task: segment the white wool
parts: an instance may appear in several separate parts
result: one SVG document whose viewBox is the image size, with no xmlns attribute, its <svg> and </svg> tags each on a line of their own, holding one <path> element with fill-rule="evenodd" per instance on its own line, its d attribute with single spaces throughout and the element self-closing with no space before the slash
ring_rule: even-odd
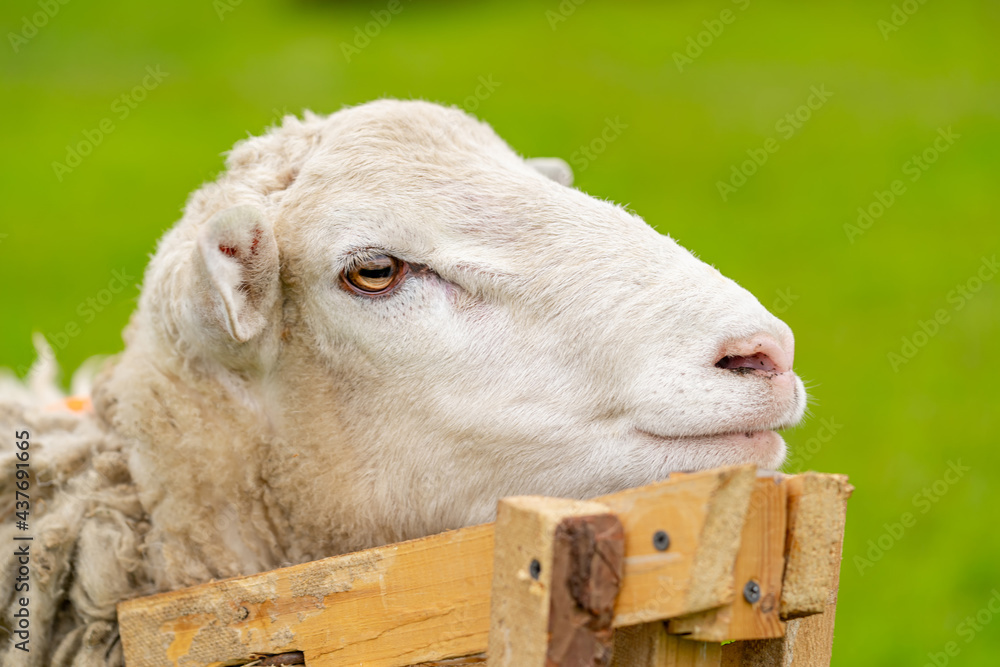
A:
<svg viewBox="0 0 1000 667">
<path fill-rule="evenodd" d="M 16 641 L 6 640 L 0 647 L 0 664 L 11 667 L 70 666 L 86 667 L 122 664 L 115 620 L 115 606 L 119 601 L 154 590 L 141 556 L 141 541 L 146 525 L 123 455 L 93 417 L 55 409 L 49 400 L 59 393 L 54 383 L 40 391 L 22 391 L 0 393 L 0 428 L 11 438 L 15 432 L 29 431 L 30 498 L 29 531 L 17 530 L 14 516 L 16 451 L 6 447 L 0 455 L 0 498 L 8 509 L 0 526 L 0 538 L 7 546 L 0 554 L 0 605 L 4 611 L 0 625 L 8 634 L 22 597 L 29 599 L 30 637 L 28 653 L 14 648 Z M 29 578 L 16 581 L 19 565 L 16 548 L 29 544 Z M 32 536 L 31 542 L 13 540 L 15 536 Z M 28 584 L 28 590 L 14 584 Z"/>
<path fill-rule="evenodd" d="M 281 127 L 238 144 L 228 156 L 226 173 L 191 196 L 181 221 L 162 239 L 145 275 L 139 307 L 125 332 L 126 348 L 92 380 L 94 413 L 79 415 L 44 408 L 61 397 L 49 352 L 26 385 L 0 377 L 0 423 L 9 433 L 27 428 L 32 434 L 32 654 L 0 648 L 3 665 L 121 665 L 114 604 L 130 597 L 254 572 L 490 520 L 498 497 L 529 493 L 584 498 L 661 479 L 669 473 L 748 461 L 774 468 L 784 458 L 784 443 L 772 431 L 801 419 L 806 391 L 791 369 L 792 333 L 744 290 L 624 209 L 567 187 L 572 175 L 561 161 L 526 162 L 484 125 L 460 111 L 426 103 L 383 100 L 324 116 L 286 117 Z M 341 287 L 339 275 L 357 256 L 392 254 L 414 267 L 406 281 L 390 296 L 366 299 Z M 3 444 L 0 501 L 13 508 L 13 452 Z M 719 367 L 717 360 L 765 354 L 771 371 Z M 0 565 L 0 592 L 12 591 L 14 563 L 6 552 Z M 6 516 L 0 538 L 11 544 L 13 517 Z M 7 624 L 18 601 L 11 596 L 2 602 Z M 74 388 L 91 385 L 86 372 Z"/>
</svg>

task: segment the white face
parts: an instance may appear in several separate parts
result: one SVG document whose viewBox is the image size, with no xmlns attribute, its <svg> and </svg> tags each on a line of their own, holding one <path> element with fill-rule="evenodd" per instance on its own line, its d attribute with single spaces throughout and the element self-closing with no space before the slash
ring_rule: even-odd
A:
<svg viewBox="0 0 1000 667">
<path fill-rule="evenodd" d="M 753 296 L 627 211 L 549 180 L 511 152 L 491 131 L 460 114 L 421 104 L 386 123 L 364 107 L 329 130 L 277 207 L 274 225 L 286 289 L 284 316 L 295 335 L 276 365 L 273 416 L 311 474 L 299 487 L 303 497 L 329 496 L 332 506 L 347 486 L 371 499 L 368 522 L 401 524 L 399 537 L 491 519 L 497 497 L 515 494 L 587 497 L 664 478 L 669 472 L 748 462 L 772 469 L 783 462 L 786 446 L 774 430 L 796 424 L 803 414 L 807 392 L 792 370 L 793 338 L 788 327 L 765 310 Z M 437 149 L 401 138 L 415 135 L 414 123 L 435 127 Z M 371 289 L 393 284 L 380 295 L 352 289 L 347 274 Z M 304 413 L 330 417 L 323 422 L 295 417 Z"/>
</svg>

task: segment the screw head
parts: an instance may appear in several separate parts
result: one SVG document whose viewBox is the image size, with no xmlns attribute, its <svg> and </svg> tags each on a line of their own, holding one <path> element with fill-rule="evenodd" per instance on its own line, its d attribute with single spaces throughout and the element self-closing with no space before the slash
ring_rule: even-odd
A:
<svg viewBox="0 0 1000 667">
<path fill-rule="evenodd" d="M 653 541 L 654 548 L 659 551 L 666 551 L 670 545 L 670 539 L 668 533 L 662 530 L 654 532 Z"/>
<path fill-rule="evenodd" d="M 541 572 L 541 564 L 537 559 L 533 559 L 530 564 L 529 571 L 530 575 L 533 579 L 538 580 Z"/>
<path fill-rule="evenodd" d="M 745 585 L 743 591 L 744 597 L 748 603 L 753 604 L 759 601 L 761 597 L 761 591 L 760 586 L 755 580 L 749 580 Z"/>
</svg>

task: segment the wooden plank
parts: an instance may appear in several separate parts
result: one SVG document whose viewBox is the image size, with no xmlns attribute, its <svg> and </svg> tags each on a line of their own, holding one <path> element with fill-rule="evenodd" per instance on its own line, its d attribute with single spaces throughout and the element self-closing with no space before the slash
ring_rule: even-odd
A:
<svg viewBox="0 0 1000 667">
<path fill-rule="evenodd" d="M 620 627 L 669 618 L 693 611 L 706 610 L 734 600 L 733 569 L 740 546 L 740 538 L 755 483 L 755 468 L 751 466 L 735 466 L 705 473 L 675 474 L 666 482 L 596 499 L 620 517 L 626 533 L 625 579 L 616 606 L 615 626 Z M 656 537 L 661 531 L 667 535 L 667 549 L 657 548 Z"/>
<path fill-rule="evenodd" d="M 688 640 L 684 638 L 669 634 L 663 622 L 626 627 L 616 630 L 614 642 L 614 656 L 611 667 L 720 667 L 722 654 L 720 644 Z"/>
<path fill-rule="evenodd" d="M 779 637 L 785 635 L 785 627 L 779 616 L 786 530 L 786 486 L 782 475 L 758 477 L 754 490 L 748 515 L 742 532 L 740 552 L 736 559 L 733 576 L 739 593 L 731 603 L 715 609 L 671 619 L 668 628 L 671 633 L 685 635 L 690 639 L 719 642 L 723 641 Z"/>
<path fill-rule="evenodd" d="M 834 594 L 824 613 L 794 620 L 788 623 L 795 625 L 791 638 L 768 640 L 783 646 L 785 655 L 791 658 L 790 662 L 786 661 L 787 667 L 828 667 L 831 663 L 836 609 L 836 594 Z"/>
<path fill-rule="evenodd" d="M 785 637 L 735 643 L 723 647 L 725 664 L 735 667 L 828 667 L 831 659 L 847 501 L 853 491 L 846 476 L 807 473 L 790 478 L 788 486 L 789 528 L 786 546 L 785 586 L 791 591 L 782 591 L 782 614 L 795 617 L 788 621 Z M 815 613 L 817 597 L 822 600 L 821 613 Z"/>
<path fill-rule="evenodd" d="M 500 500 L 495 528 L 494 572 L 491 596 L 491 621 L 487 656 L 490 667 L 608 667 L 611 653 L 613 607 L 620 586 L 624 553 L 624 535 L 620 522 L 605 506 L 597 503 L 538 497 L 515 497 Z"/>
<path fill-rule="evenodd" d="M 604 498 L 609 507 L 620 512 L 626 529 L 626 579 L 619 599 L 621 607 L 634 601 L 631 597 L 647 599 L 645 603 L 631 605 L 635 611 L 617 617 L 624 623 L 643 623 L 617 630 L 615 641 L 615 664 L 625 667 L 631 664 L 657 666 L 675 663 L 678 655 L 691 655 L 692 664 L 717 665 L 719 657 L 718 645 L 687 641 L 669 636 L 661 620 L 684 613 L 681 609 L 706 610 L 734 601 L 733 574 L 742 532 L 756 483 L 751 469 L 745 468 L 716 479 L 713 488 L 664 487 L 658 490 L 668 503 L 650 503 L 647 511 L 636 511 L 635 507 Z M 661 530 L 668 535 L 669 547 L 660 553 L 652 538 Z M 666 568 L 655 559 L 675 559 Z M 692 553 L 692 558 L 675 558 L 676 553 Z M 686 493 L 697 494 L 698 500 L 682 497 Z M 645 568 L 654 563 L 658 565 L 655 570 Z M 699 650 L 682 650 L 697 645 Z"/>
<path fill-rule="evenodd" d="M 788 530 L 786 542 L 786 562 L 780 608 L 782 618 L 789 619 L 823 612 L 828 604 L 830 596 L 838 588 L 842 546 L 846 515 L 846 502 L 853 489 L 844 475 L 830 475 L 810 472 L 788 478 Z"/>
<path fill-rule="evenodd" d="M 487 646 L 490 588 L 493 570 L 493 524 L 466 528 L 420 539 L 120 603 L 117 613 L 128 667 L 237 664 L 252 655 L 303 651 L 309 667 L 346 667 L 363 663 L 368 667 L 399 667 L 485 652 Z M 717 606 L 733 600 L 732 570 L 754 482 L 754 466 L 736 466 L 686 475 L 596 499 L 620 517 L 626 531 L 624 576 L 613 623 L 617 627 L 666 618 Z M 652 541 L 659 530 L 669 533 L 669 549 L 659 551 Z"/>
<path fill-rule="evenodd" d="M 118 617 L 128 667 L 172 665 L 221 665 L 253 655 L 303 650 L 309 667 L 328 665 L 405 665 L 486 651 L 493 550 L 493 525 L 484 525 L 240 578 L 226 580 L 120 604 Z"/>
</svg>

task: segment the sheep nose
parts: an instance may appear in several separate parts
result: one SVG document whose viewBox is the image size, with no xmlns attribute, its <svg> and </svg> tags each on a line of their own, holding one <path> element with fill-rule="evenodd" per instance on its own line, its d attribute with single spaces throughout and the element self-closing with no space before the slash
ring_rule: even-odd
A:
<svg viewBox="0 0 1000 667">
<path fill-rule="evenodd" d="M 743 373 L 758 371 L 771 374 L 785 373 L 791 370 L 794 352 L 790 334 L 781 343 L 773 336 L 766 334 L 760 334 L 745 340 L 735 341 L 725 345 L 715 364 L 716 367 Z"/>
</svg>

